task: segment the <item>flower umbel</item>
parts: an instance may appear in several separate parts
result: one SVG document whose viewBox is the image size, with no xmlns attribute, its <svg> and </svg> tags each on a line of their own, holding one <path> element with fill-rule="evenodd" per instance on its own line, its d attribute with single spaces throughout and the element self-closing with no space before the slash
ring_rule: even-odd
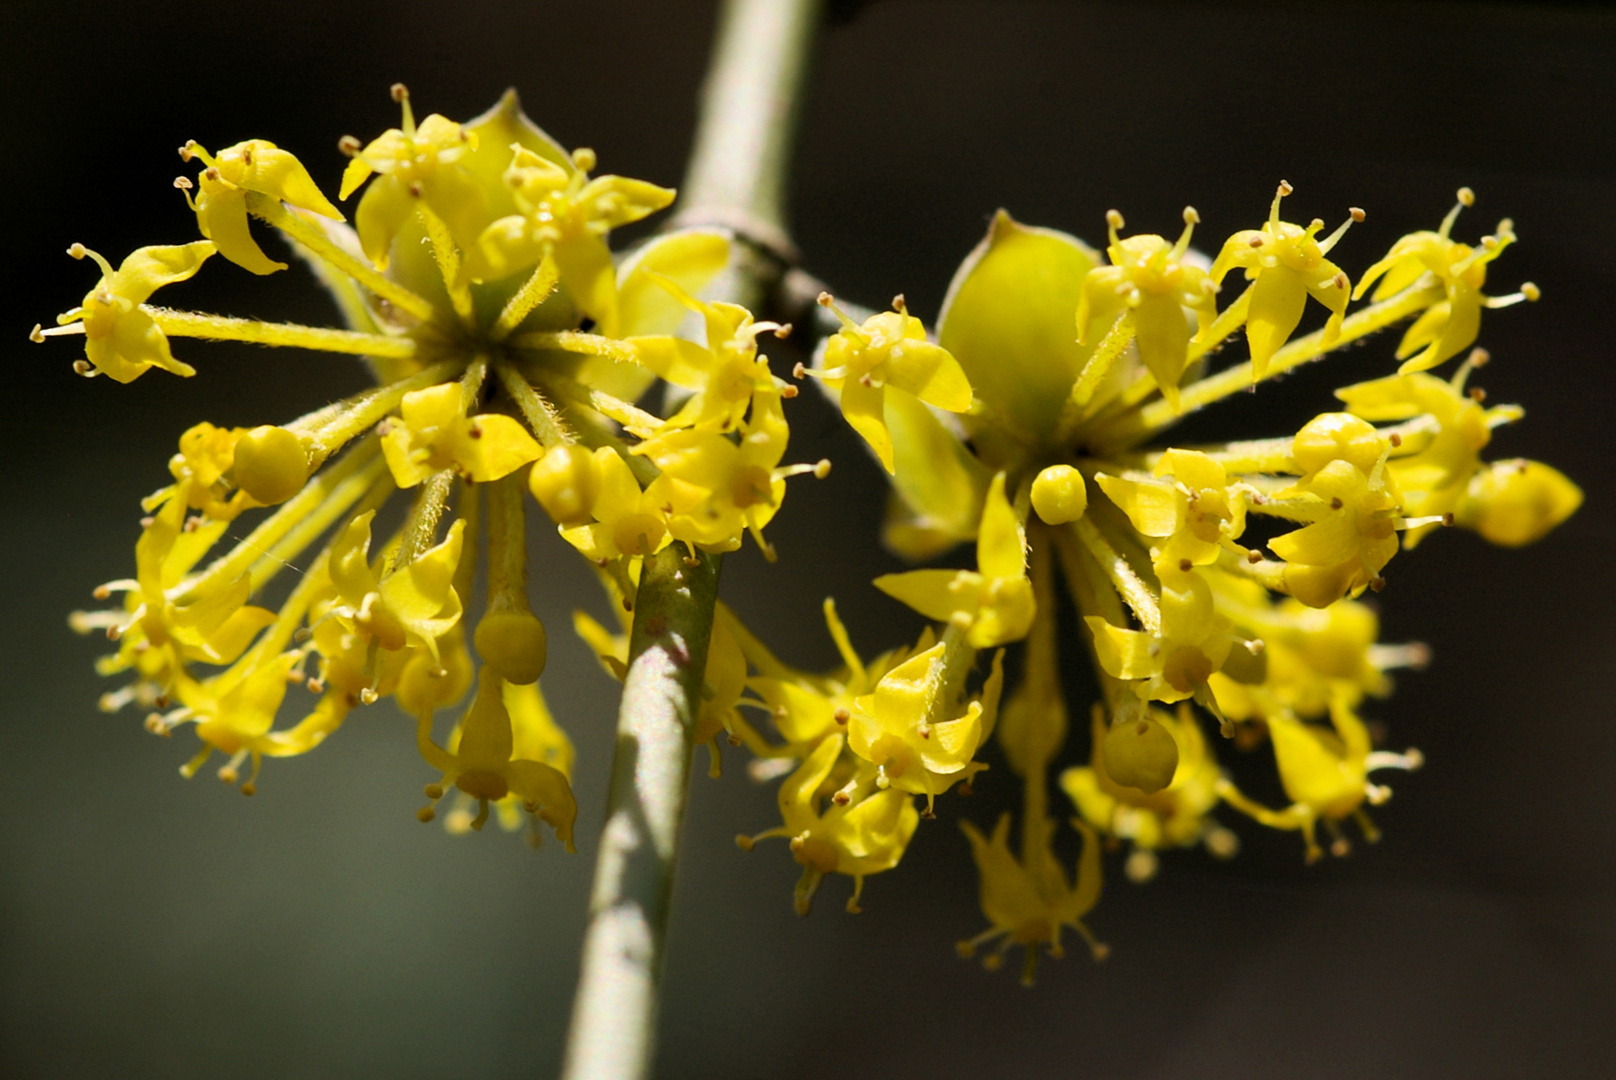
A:
<svg viewBox="0 0 1616 1080">
<path fill-rule="evenodd" d="M 148 499 L 133 580 L 109 583 L 98 595 L 125 594 L 120 608 L 74 616 L 78 629 L 105 629 L 119 647 L 99 668 L 134 680 L 102 698 L 109 710 L 133 703 L 153 710 L 147 726 L 164 736 L 189 723 L 203 744 L 186 776 L 217 750 L 229 756 L 221 775 L 255 790 L 261 759 L 307 752 L 336 732 L 353 711 L 390 696 L 417 721 L 419 753 L 440 775 L 428 798 L 459 792 L 446 820 L 453 830 L 478 829 L 494 810 L 506 825 L 542 820 L 571 848 L 571 745 L 539 691 L 548 642 L 527 598 L 526 491 L 593 565 L 614 604 L 632 605 L 640 561 L 676 539 L 699 551 L 732 551 L 780 508 L 787 476 L 829 467 L 781 465 L 789 435 L 782 398 L 793 394 L 757 349 L 760 332 L 785 329 L 698 295 L 729 260 L 728 235 L 708 229 L 662 234 L 615 267 L 607 244 L 611 230 L 668 205 L 673 191 L 622 177 L 588 178 L 593 152 L 566 152 L 522 114 L 513 94 L 465 125 L 435 114 L 416 125 L 407 91 L 397 88 L 403 123 L 366 144 L 349 138 L 341 199 L 363 191 L 351 231 L 295 155 L 264 140 L 245 140 L 215 154 L 188 142 L 181 155 L 206 165 L 197 181 L 181 180 L 206 240 L 136 250 L 119 268 L 77 244 L 70 253 L 98 264 L 102 277 L 80 305 L 34 339 L 83 333 L 87 358 L 78 369 L 127 382 L 155 366 L 186 377 L 195 370 L 171 356 L 170 338 L 191 337 L 306 348 L 366 358 L 378 385 L 290 421 L 237 430 L 200 423 L 182 435 L 168 485 Z M 155 290 L 190 278 L 215 251 L 258 275 L 281 270 L 249 228 L 255 218 L 307 257 L 349 321 L 344 329 L 261 322 L 150 306 Z M 710 711 L 715 731 L 726 728 L 749 672 L 738 644 L 718 645 L 729 700 Z M 668 418 L 638 407 L 659 374 L 697 392 Z M 447 740 L 434 735 L 434 718 L 477 687 Z M 287 566 L 301 575 L 277 613 L 265 591 Z M 675 336 L 687 309 L 705 316 L 706 345 Z M 409 492 L 402 523 L 378 534 L 391 495 Z M 471 590 L 485 558 L 489 593 L 480 607 Z M 890 798 L 896 820 L 913 820 L 913 807 Z M 301 708 L 304 719 L 276 728 L 278 713 Z"/>
</svg>

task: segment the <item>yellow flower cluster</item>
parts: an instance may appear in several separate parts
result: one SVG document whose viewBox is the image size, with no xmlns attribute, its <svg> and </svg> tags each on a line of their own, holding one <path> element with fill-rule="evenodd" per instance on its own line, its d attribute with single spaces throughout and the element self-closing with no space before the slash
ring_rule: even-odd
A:
<svg viewBox="0 0 1616 1080">
<path fill-rule="evenodd" d="M 1370 841 L 1378 835 L 1363 808 L 1390 795 L 1371 773 L 1419 767 L 1420 753 L 1376 750 L 1359 708 L 1391 690 L 1387 670 L 1424 663 L 1424 647 L 1379 645 L 1376 612 L 1356 597 L 1383 588 L 1389 561 L 1438 527 L 1458 524 L 1506 546 L 1535 542 L 1577 510 L 1582 493 L 1554 468 L 1534 462 L 1482 460 L 1493 430 L 1522 416 L 1518 406 L 1489 406 L 1466 384 L 1488 355 L 1475 348 L 1449 380 L 1426 372 L 1474 345 L 1482 310 L 1538 298 L 1533 285 L 1499 298 L 1482 294 L 1488 265 L 1515 239 L 1508 221 L 1474 247 L 1450 238 L 1460 210 L 1475 200 L 1467 188 L 1438 230 L 1403 237 L 1354 284 L 1331 256 L 1361 209 L 1323 240 L 1321 220 L 1303 226 L 1282 220 L 1283 182 L 1262 226 L 1232 234 L 1210 264 L 1189 247 L 1199 215 L 1186 208 L 1181 236 L 1119 235 L 1124 219 L 1112 210 L 1104 253 L 1053 230 L 1025 227 L 1002 213 L 956 274 L 932 339 L 901 305 L 858 324 L 844 312 L 811 369 L 890 475 L 895 497 L 885 539 L 897 553 L 922 561 L 974 537 L 977 569 L 924 569 L 877 579 L 876 586 L 943 625 L 941 641 L 867 672 L 842 642 L 848 670 L 820 682 L 792 671 L 753 680 L 786 742 L 759 751 L 803 760 L 780 794 L 785 834 L 812 876 L 835 868 L 859 878 L 873 869 L 851 859 L 873 833 L 823 856 L 818 801 L 857 800 L 872 779 L 933 798 L 985 765 L 974 758 L 991 732 L 1023 789 L 1019 852 L 1011 852 L 1008 816 L 988 836 L 966 823 L 989 928 L 960 951 L 997 939 L 990 967 L 1014 944 L 1028 948 L 1024 979 L 1032 979 L 1037 945 L 1059 955 L 1062 927 L 1072 927 L 1103 955 L 1082 920 L 1100 896 L 1100 835 L 1131 844 L 1125 872 L 1140 882 L 1156 874 L 1160 849 L 1202 844 L 1220 858 L 1233 854 L 1239 841 L 1210 815 L 1223 802 L 1271 827 L 1302 832 L 1309 860 L 1320 856 L 1319 825 L 1345 853 L 1340 823 L 1351 817 Z M 1396 374 L 1338 390 L 1340 404 L 1282 437 L 1190 446 L 1159 441 L 1180 416 L 1408 318 Z M 1046 785 L 1068 729 L 1055 624 L 1061 604 L 1072 603 L 1099 682 L 1088 762 L 1059 774 L 1083 848 L 1072 877 L 1059 865 Z M 1195 707 L 1246 749 L 1269 743 L 1289 805 L 1275 810 L 1244 795 L 1222 771 Z M 975 652 L 1027 641 L 1020 679 L 996 711 L 1003 670 L 996 652 L 978 718 L 959 709 Z M 1243 328 L 1249 359 L 1211 371 L 1214 355 Z M 882 870 L 900 855 L 909 830 L 889 812 Z M 1322 329 L 1297 337 L 1310 296 L 1328 312 Z M 1250 284 L 1219 306 L 1235 268 Z M 1372 302 L 1349 314 L 1349 303 L 1374 287 Z"/>
<path fill-rule="evenodd" d="M 103 629 L 119 646 L 98 668 L 133 680 L 102 698 L 105 709 L 141 705 L 159 735 L 190 724 L 203 746 L 182 771 L 192 776 L 216 750 L 228 758 L 219 775 L 253 792 L 262 758 L 302 754 L 323 742 L 354 709 L 390 696 L 416 720 L 419 752 L 440 778 L 427 785 L 423 821 L 454 791 L 450 828 L 480 828 L 494 807 L 506 827 L 518 827 L 523 809 L 572 846 L 571 742 L 550 715 L 538 686 L 547 656 L 545 629 L 529 608 L 525 534 L 529 492 L 626 607 L 640 559 L 676 541 L 695 553 L 734 550 L 749 531 L 759 543 L 792 475 L 829 466 L 782 466 L 789 432 L 781 404 L 796 388 L 772 375 L 756 339 L 786 330 L 736 306 L 697 299 L 730 258 L 728 236 L 710 229 L 664 233 L 614 265 L 607 234 L 670 204 L 674 191 L 616 176 L 591 177 L 592 151 L 566 152 L 521 113 L 514 94 L 466 125 L 435 114 L 416 124 L 405 88 L 397 87 L 403 123 L 366 144 L 348 137 L 341 200 L 363 189 L 352 230 L 294 155 L 260 139 L 212 152 L 187 142 L 180 155 L 205 167 L 179 181 L 206 240 L 137 250 L 117 267 L 77 244 L 69 254 L 94 259 L 102 276 L 78 306 L 32 337 L 84 336 L 79 372 L 128 382 L 154 366 L 187 377 L 195 370 L 172 357 L 170 338 L 189 337 L 300 347 L 367 358 L 377 386 L 287 423 L 246 429 L 193 426 L 169 466 L 174 482 L 147 499 L 134 579 L 106 584 L 97 595 L 124 594 L 120 607 L 74 615 L 79 630 Z M 188 279 L 215 253 L 257 275 L 287 268 L 264 253 L 255 220 L 279 235 L 332 291 L 349 325 L 342 329 L 259 322 L 152 306 L 155 290 Z M 681 398 L 666 419 L 636 405 L 660 376 Z M 301 575 L 277 610 L 261 605 L 270 585 L 287 566 Z M 412 493 L 401 523 L 376 534 L 396 489 Z M 441 742 L 434 722 L 475 688 L 470 703 Z M 486 559 L 487 598 L 472 596 L 478 560 Z M 283 703 L 306 714 L 288 726 L 276 726 Z M 292 685 L 317 695 L 299 707 L 285 701 Z"/>
</svg>

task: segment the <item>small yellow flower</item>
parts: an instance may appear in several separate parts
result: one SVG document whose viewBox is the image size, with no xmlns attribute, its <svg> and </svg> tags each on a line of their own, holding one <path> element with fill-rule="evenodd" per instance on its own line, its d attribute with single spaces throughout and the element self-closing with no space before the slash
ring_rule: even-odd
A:
<svg viewBox="0 0 1616 1080">
<path fill-rule="evenodd" d="M 236 444 L 246 429 L 224 429 L 203 421 L 189 429 L 179 439 L 179 452 L 170 459 L 169 468 L 176 484 L 161 489 L 142 501 L 148 511 L 174 497 L 214 521 L 230 521 L 250 505 L 247 494 L 239 491 L 232 492 L 230 483 L 225 478 L 233 467 Z"/>
<path fill-rule="evenodd" d="M 1268 717 L 1267 723 L 1282 784 L 1293 805 L 1277 812 L 1249 800 L 1228 781 L 1219 781 L 1219 793 L 1227 802 L 1269 827 L 1302 831 L 1309 863 L 1323 855 L 1314 835 L 1320 819 L 1337 836 L 1331 852 L 1344 855 L 1349 848 L 1335 824 L 1351 815 L 1370 842 L 1377 840 L 1380 834 L 1361 807 L 1366 800 L 1377 805 L 1390 797 L 1390 790 L 1367 780 L 1369 773 L 1382 768 L 1418 769 L 1424 759 L 1415 749 L 1402 754 L 1372 750 L 1366 726 L 1342 700 L 1336 700 L 1330 707 L 1331 729 L 1306 723 L 1283 713 Z"/>
<path fill-rule="evenodd" d="M 176 597 L 177 587 L 215 538 L 221 525 L 207 531 L 185 529 L 186 501 L 173 497 L 149 520 L 136 546 L 137 581 L 118 584 L 130 587 L 130 602 L 139 601 L 122 632 L 130 648 L 152 647 L 170 652 L 174 662 L 171 671 L 177 671 L 182 660 L 195 660 L 225 665 L 236 660 L 255 636 L 275 618 L 272 612 L 246 603 L 252 587 L 246 573 L 209 591 Z"/>
<path fill-rule="evenodd" d="M 1121 214 L 1113 210 L 1107 214 L 1110 242 L 1106 250 L 1112 265 L 1093 269 L 1086 275 L 1076 317 L 1079 344 L 1087 341 L 1092 317 L 1131 311 L 1139 357 L 1174 410 L 1178 409 L 1179 383 L 1188 362 L 1188 351 L 1191 335 L 1183 313 L 1186 307 L 1195 313 L 1202 331 L 1207 329 L 1216 315 L 1217 286 L 1204 270 L 1184 261 L 1198 216 L 1192 207 L 1184 210 L 1185 229 L 1175 244 L 1158 235 L 1141 234 L 1120 240 L 1117 230 L 1125 225 Z"/>
<path fill-rule="evenodd" d="M 404 395 L 401 405 L 401 420 L 389 424 L 381 445 L 395 482 L 402 488 L 414 487 L 442 469 L 451 469 L 476 483 L 498 480 L 540 456 L 542 448 L 514 417 L 491 413 L 465 417 L 461 384 L 447 383 Z"/>
<path fill-rule="evenodd" d="M 217 249 L 209 240 L 184 245 L 143 247 L 130 254 L 115 272 L 104 257 L 76 243 L 67 252 L 75 258 L 91 257 L 102 270 L 102 277 L 80 306 L 57 317 L 58 328 L 41 332 L 36 329 L 36 339 L 68 332 L 71 325 L 79 322 L 86 338 L 85 355 L 95 371 L 126 384 L 154 366 L 182 376 L 195 375 L 195 369 L 173 358 L 166 336 L 143 304 L 160 287 L 189 279 Z"/>
<path fill-rule="evenodd" d="M 646 498 L 666 507 L 669 535 L 691 547 L 713 552 L 736 550 L 743 534 L 749 531 L 767 558 L 774 559 L 773 547 L 763 539 L 762 530 L 779 510 L 787 477 L 810 471 L 822 477 L 828 473 L 829 463 L 779 467 L 789 435 L 778 394 L 761 390 L 754 396 L 751 417 L 739 430 L 739 441 L 709 430 L 690 428 L 666 432 L 638 444 L 632 452 L 647 457 L 662 471 L 646 490 Z"/>
<path fill-rule="evenodd" d="M 1160 626 L 1157 632 L 1119 628 L 1100 616 L 1083 617 L 1090 630 L 1099 667 L 1112 677 L 1135 683 L 1135 691 L 1141 698 L 1171 703 L 1194 697 L 1204 705 L 1213 703 L 1206 680 L 1223 666 L 1235 642 L 1230 620 L 1216 612 L 1212 590 L 1201 572 L 1165 565 L 1157 568 L 1160 579 Z"/>
<path fill-rule="evenodd" d="M 1238 231 L 1227 241 L 1210 270 L 1210 280 L 1220 285 L 1229 271 L 1239 266 L 1253 283 L 1246 324 L 1254 381 L 1265 376 L 1272 355 L 1288 340 L 1301 319 L 1308 295 L 1331 311 L 1320 345 L 1327 349 L 1337 341 L 1351 289 L 1347 275 L 1325 257 L 1343 235 L 1351 222 L 1364 220 L 1364 211 L 1353 208 L 1348 221 L 1322 242 L 1315 238 L 1325 224 L 1316 218 L 1307 228 L 1279 220 L 1280 201 L 1292 192 L 1292 186 L 1282 181 L 1272 204 L 1268 221 L 1260 229 Z"/>
<path fill-rule="evenodd" d="M 1314 418 L 1297 434 L 1293 455 L 1303 475 L 1294 485 L 1278 493 L 1277 498 L 1292 500 L 1296 514 L 1312 523 L 1271 540 L 1266 546 L 1286 562 L 1283 581 L 1291 594 L 1309 606 L 1322 607 L 1381 583 L 1380 572 L 1398 550 L 1395 515 L 1402 500 L 1385 467 L 1391 443 L 1367 422 L 1345 413 L 1330 413 Z"/>
<path fill-rule="evenodd" d="M 925 403 L 950 412 L 962 413 L 971 407 L 972 389 L 959 363 L 946 350 L 928 341 L 922 321 L 908 314 L 901 296 L 894 299 L 894 311 L 873 315 L 861 325 L 855 324 L 836 306 L 829 293 L 821 293 L 819 303 L 833 311 L 843 323 L 842 329 L 826 341 L 820 366 L 804 371 L 838 390 L 842 411 L 849 424 L 864 438 L 889 474 L 895 473 L 892 440 L 886 418 L 886 388 L 891 387 L 914 396 Z"/>
<path fill-rule="evenodd" d="M 1002 472 L 992 480 L 984 506 L 977 542 L 978 571 L 919 570 L 876 577 L 874 585 L 924 615 L 964 629 L 971 646 L 986 649 L 1025 638 L 1034 616 L 1036 605 L 1027 571 L 1027 558 L 1023 527 L 1005 495 L 1005 476 Z"/>
<path fill-rule="evenodd" d="M 476 134 L 436 113 L 429 116 L 416 127 L 407 90 L 400 84 L 392 89 L 403 110 L 402 128 L 390 129 L 361 149 L 353 141 L 354 155 L 343 176 L 338 198 L 345 200 L 374 173 L 380 176 L 363 195 L 354 216 L 362 251 L 381 271 L 388 268 L 393 241 L 421 206 L 444 223 L 451 238 L 463 248 L 470 248 L 485 215 L 486 199 L 476 179 L 460 161 L 477 147 Z"/>
<path fill-rule="evenodd" d="M 445 539 L 405 566 L 388 569 L 374 568 L 368 559 L 374 510 L 355 516 L 335 542 L 330 559 L 330 574 L 343 602 L 332 610 L 335 619 L 382 650 L 395 651 L 410 645 L 422 647 L 437 664 L 440 659 L 437 640 L 459 621 L 463 603 L 452 583 L 461 554 L 466 521 L 456 520 Z"/>
<path fill-rule="evenodd" d="M 1474 195 L 1469 188 L 1460 188 L 1456 204 L 1436 232 L 1423 231 L 1406 235 L 1396 242 L 1386 256 L 1363 274 L 1352 296 L 1360 299 L 1377 280 L 1381 281 L 1372 299 L 1381 300 L 1417 283 L 1427 273 L 1434 275 L 1446 297 L 1430 307 L 1408 328 L 1395 354 L 1403 362 L 1398 374 L 1424 371 L 1434 367 L 1471 346 L 1478 335 L 1482 310 L 1537 299 L 1540 291 L 1530 283 L 1524 284 L 1520 292 L 1499 298 L 1482 295 L 1488 265 L 1517 239 L 1509 219 L 1500 222 L 1495 235 L 1484 237 L 1477 248 L 1450 239 L 1449 234 L 1461 209 L 1474 204 Z"/>
<path fill-rule="evenodd" d="M 618 291 L 611 256 L 605 239 L 610 230 L 640 220 L 672 203 L 675 191 L 613 174 L 589 180 L 588 173 L 596 164 L 593 150 L 576 149 L 569 169 L 517 144 L 505 177 L 520 213 L 500 218 L 487 226 L 467 253 L 466 271 L 473 281 L 497 280 L 530 268 L 546 258 L 553 259 L 561 282 L 582 312 L 596 321 L 596 332 L 611 337 L 620 332 Z"/>
<path fill-rule="evenodd" d="M 786 742 L 775 747 L 760 741 L 753 750 L 767 757 L 806 757 L 828 735 L 839 731 L 849 722 L 858 698 L 869 695 L 884 676 L 915 654 L 926 652 L 937 644 L 929 629 L 923 632 L 915 647 L 890 650 L 865 663 L 853 648 L 847 630 L 838 617 L 833 599 L 826 599 L 823 608 L 829 632 L 843 661 L 843 667 L 827 676 L 813 676 L 787 669 L 765 653 L 753 661 L 765 671 L 747 681 L 747 686 L 761 698 L 776 731 Z"/>
<path fill-rule="evenodd" d="M 927 796 L 927 816 L 931 815 L 934 797 L 986 767 L 972 759 L 996 720 L 1003 680 L 1002 651 L 995 654 L 991 673 L 978 697 L 972 700 L 961 715 L 951 716 L 956 707 L 945 684 L 947 643 L 941 643 L 910 658 L 884 675 L 870 694 L 857 698 L 848 721 L 848 744 L 853 753 L 877 768 L 877 784 Z"/>
<path fill-rule="evenodd" d="M 602 446 L 593 455 L 599 478 L 599 488 L 591 509 L 594 522 L 561 529 L 561 535 L 587 558 L 599 564 L 654 554 L 670 542 L 666 511 L 656 498 L 643 490 L 627 464 L 615 450 Z"/>
<path fill-rule="evenodd" d="M 1084 837 L 1084 847 L 1075 870 L 1075 880 L 1069 880 L 1050 848 L 1053 830 L 1044 826 L 1044 842 L 1025 864 L 1014 857 L 1008 847 L 1010 816 L 1007 812 L 1000 817 L 989 840 L 969 821 L 962 821 L 981 880 L 980 906 L 991 927 L 976 937 L 957 944 L 961 957 L 971 957 L 980 945 L 1001 937 L 998 949 L 984 958 L 984 967 L 998 968 L 1007 949 L 1020 944 L 1025 950 L 1022 984 L 1032 986 L 1036 971 L 1038 945 L 1046 944 L 1052 957 L 1064 955 L 1061 938 L 1064 927 L 1071 927 L 1087 942 L 1096 961 L 1106 959 L 1109 948 L 1097 940 L 1082 920 L 1098 901 L 1102 887 L 1100 842 L 1091 828 L 1079 820 L 1072 824 Z"/>
<path fill-rule="evenodd" d="M 815 891 L 826 874 L 839 873 L 854 877 L 854 892 L 847 904 L 847 912 L 857 914 L 865 877 L 893 868 L 900 860 L 919 822 L 912 796 L 893 788 L 864 793 L 855 801 L 844 786 L 821 809 L 826 787 L 844 745 L 841 735 L 827 735 L 781 786 L 777 797 L 784 825 L 751 837 L 737 836 L 738 845 L 749 851 L 758 840 L 775 837 L 788 837 L 793 858 L 805 868 L 794 893 L 797 913 L 807 915 Z"/>
<path fill-rule="evenodd" d="M 574 753 L 571 740 L 554 720 L 537 683 L 518 685 L 505 682 L 501 698 L 512 723 L 512 759 L 536 762 L 554 769 L 570 784 Z M 456 789 L 456 807 L 444 816 L 446 830 L 455 833 L 473 830 L 482 808 L 476 799 L 462 790 Z M 513 791 L 490 804 L 504 830 L 511 833 L 523 828 L 524 797 Z M 528 835 L 533 846 L 540 846 L 539 823 L 544 819 L 536 814 L 525 818 L 532 828 Z M 448 742 L 447 749 L 450 754 L 458 752 L 463 733 L 462 725 L 457 725 Z"/>
<path fill-rule="evenodd" d="M 673 385 L 694 391 L 677 412 L 662 424 L 662 430 L 693 427 L 722 432 L 732 431 L 742 422 L 756 392 L 773 393 L 789 398 L 796 394 L 796 389 L 771 374 L 767 359 L 758 353 L 756 337 L 765 332 L 785 333 L 785 329 L 775 322 L 754 322 L 749 311 L 735 304 L 703 301 L 693 297 L 671 279 L 652 273 L 651 277 L 690 311 L 701 316 L 705 327 L 706 346 L 668 335 L 637 336 L 625 339 L 637 362 Z"/>
<path fill-rule="evenodd" d="M 343 215 L 324 196 L 297 157 L 263 139 L 240 142 L 213 155 L 191 140 L 179 151 L 186 162 L 199 157 L 207 167 L 199 174 L 195 199 L 189 193 L 189 183 L 177 182 L 196 214 L 201 235 L 212 241 L 226 259 L 257 275 L 267 275 L 287 268 L 287 264 L 268 258 L 253 238 L 249 228 L 248 194 L 261 195 L 336 221 L 344 221 Z"/>
<path fill-rule="evenodd" d="M 551 826 L 569 851 L 573 851 L 572 832 L 577 810 L 567 777 L 560 769 L 538 760 L 516 757 L 512 718 L 504 699 L 505 682 L 486 670 L 480 678 L 475 698 L 459 724 L 459 736 L 453 751 L 443 749 L 431 737 L 431 711 L 423 711 L 417 726 L 418 749 L 429 764 L 444 774 L 439 782 L 427 785 L 426 795 L 435 805 L 452 785 L 478 802 L 478 814 L 468 827 L 479 830 L 486 821 L 490 804 L 514 795 L 526 810 Z M 431 804 L 417 814 L 422 821 L 431 821 L 436 813 Z"/>
<path fill-rule="evenodd" d="M 1158 479 L 1127 479 L 1098 472 L 1094 479 L 1142 535 L 1162 542 L 1152 547 L 1153 559 L 1173 565 L 1205 566 L 1214 563 L 1225 548 L 1243 557 L 1247 551 L 1236 543 L 1245 530 L 1247 500 L 1256 490 L 1245 484 L 1230 484 L 1225 468 L 1203 452 L 1173 448 L 1164 452 L 1154 471 Z"/>
</svg>

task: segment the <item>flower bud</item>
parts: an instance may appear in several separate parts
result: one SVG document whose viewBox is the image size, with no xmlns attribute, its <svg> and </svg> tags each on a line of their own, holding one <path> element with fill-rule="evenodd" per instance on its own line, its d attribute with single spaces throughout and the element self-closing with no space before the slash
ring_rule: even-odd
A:
<svg viewBox="0 0 1616 1080">
<path fill-rule="evenodd" d="M 535 498 L 557 524 L 570 527 L 589 523 L 600 488 L 600 472 L 598 463 L 589 449 L 576 445 L 565 445 L 551 448 L 532 465 L 529 476 L 529 486 Z"/>
<path fill-rule="evenodd" d="M 1306 424 L 1294 438 L 1292 454 L 1298 467 L 1307 475 L 1316 472 L 1336 460 L 1345 460 L 1367 475 L 1371 472 L 1389 445 L 1384 437 L 1368 422 L 1350 413 L 1322 413 Z"/>
<path fill-rule="evenodd" d="M 1172 781 L 1178 765 L 1179 751 L 1175 740 L 1165 727 L 1147 713 L 1139 713 L 1111 726 L 1104 737 L 1102 754 L 1105 770 L 1115 783 L 1151 794 L 1166 788 Z"/>
<path fill-rule="evenodd" d="M 546 633 L 539 619 L 525 610 L 489 611 L 480 621 L 474 633 L 474 643 L 485 664 L 507 682 L 517 685 L 528 685 L 536 682 L 546 666 L 547 654 Z"/>
<path fill-rule="evenodd" d="M 1039 517 L 1049 525 L 1059 525 L 1078 520 L 1084 515 L 1087 505 L 1086 485 L 1080 471 L 1068 465 L 1053 465 L 1041 471 L 1032 484 L 1031 495 L 1032 504 Z"/>
<path fill-rule="evenodd" d="M 258 502 L 268 506 L 284 502 L 301 490 L 308 477 L 308 459 L 301 440 L 292 432 L 284 428 L 266 425 L 252 429 L 240 438 L 235 446 L 233 474 L 236 485 Z"/>
<path fill-rule="evenodd" d="M 1514 459 L 1494 462 L 1482 468 L 1471 480 L 1467 493 L 1456 509 L 1457 523 L 1476 531 L 1492 543 L 1508 547 L 1522 546 L 1537 541 L 1575 512 L 1584 499 L 1581 489 L 1556 469 L 1536 461 Z"/>
</svg>

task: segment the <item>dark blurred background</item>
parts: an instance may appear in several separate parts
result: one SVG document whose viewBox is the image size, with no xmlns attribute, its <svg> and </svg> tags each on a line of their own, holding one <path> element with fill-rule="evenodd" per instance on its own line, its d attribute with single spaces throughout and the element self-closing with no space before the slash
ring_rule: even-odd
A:
<svg viewBox="0 0 1616 1080">
<path fill-rule="evenodd" d="M 1616 17 L 1600 6 L 1367 3 L 885 3 L 839 9 L 813 80 L 792 188 L 796 234 L 810 267 L 851 299 L 878 304 L 900 290 L 927 320 L 995 207 L 1096 240 L 1113 205 L 1139 230 L 1174 233 L 1185 202 L 1201 210 L 1204 246 L 1262 220 L 1277 179 L 1293 182 L 1292 220 L 1370 210 L 1336 255 L 1355 276 L 1404 231 L 1435 227 L 1462 183 L 1480 195 L 1457 229 L 1469 241 L 1511 215 L 1523 240 L 1491 269 L 1492 292 L 1535 279 L 1544 301 L 1485 318 L 1486 390 L 1528 411 L 1488 452 L 1549 460 L 1586 488 L 1583 512 L 1537 548 L 1498 552 L 1466 533 L 1440 535 L 1390 564 L 1383 636 L 1431 642 L 1437 660 L 1368 712 L 1430 759 L 1376 815 L 1387 838 L 1347 859 L 1304 868 L 1300 841 L 1219 813 L 1245 840 L 1232 864 L 1185 851 L 1142 888 L 1117 871 L 1090 923 L 1115 951 L 1101 967 L 1078 954 L 1044 966 L 1035 991 L 955 958 L 951 943 L 981 928 L 960 814 L 986 825 L 1010 799 L 996 755 L 973 800 L 946 799 L 898 872 L 870 879 L 862 917 L 841 914 L 846 882 L 829 883 L 811 919 L 790 914 L 795 867 L 779 844 L 744 856 L 730 839 L 775 821 L 772 789 L 751 785 L 735 757 L 721 782 L 696 778 L 671 934 L 658 1075 L 671 1078 L 942 1076 L 1091 1077 L 1604 1077 L 1616 1074 L 1616 827 L 1612 826 L 1613 523 L 1612 323 L 1616 282 Z M 578 561 L 553 538 L 540 537 L 534 599 L 552 634 L 546 693 L 578 743 L 579 855 L 497 833 L 455 839 L 413 820 L 427 771 L 393 705 L 361 712 L 315 755 L 267 764 L 256 799 L 175 773 L 194 741 L 152 739 L 133 714 L 97 714 L 96 642 L 71 637 L 64 620 L 97 583 L 130 573 L 140 497 L 163 483 L 176 436 L 197 419 L 245 426 L 287 419 L 362 385 L 357 367 L 328 358 L 183 342 L 194 380 L 153 372 L 129 387 L 74 377 L 70 344 L 28 345 L 28 328 L 78 303 L 95 273 L 62 253 L 79 240 L 117 260 L 137 245 L 192 240 L 195 223 L 171 185 L 179 143 L 268 138 L 296 152 L 333 192 L 341 134 L 369 138 L 397 121 L 387 85 L 408 82 L 419 109 L 467 119 L 515 84 L 531 114 L 566 145 L 593 145 L 604 169 L 674 185 L 680 178 L 716 9 L 711 2 L 241 3 L 58 4 L 11 0 L 0 10 L 5 424 L 0 747 L 0 1073 L 8 1077 L 548 1076 L 558 1068 L 603 797 L 615 691 L 567 629 L 573 607 L 602 608 Z M 830 665 L 818 602 L 835 592 L 863 650 L 893 646 L 918 624 L 872 589 L 882 481 L 830 409 L 806 394 L 793 407 L 793 459 L 836 458 L 828 481 L 798 481 L 772 531 L 783 559 L 731 558 L 722 593 L 788 659 Z M 1328 404 L 1333 386 L 1391 370 L 1386 336 L 1221 409 L 1192 431 L 1237 436 L 1282 434 Z M 234 314 L 326 323 L 335 313 L 301 269 L 258 280 L 220 260 L 164 300 Z M 1262 749 L 1241 775 L 1270 768 Z"/>
</svg>

